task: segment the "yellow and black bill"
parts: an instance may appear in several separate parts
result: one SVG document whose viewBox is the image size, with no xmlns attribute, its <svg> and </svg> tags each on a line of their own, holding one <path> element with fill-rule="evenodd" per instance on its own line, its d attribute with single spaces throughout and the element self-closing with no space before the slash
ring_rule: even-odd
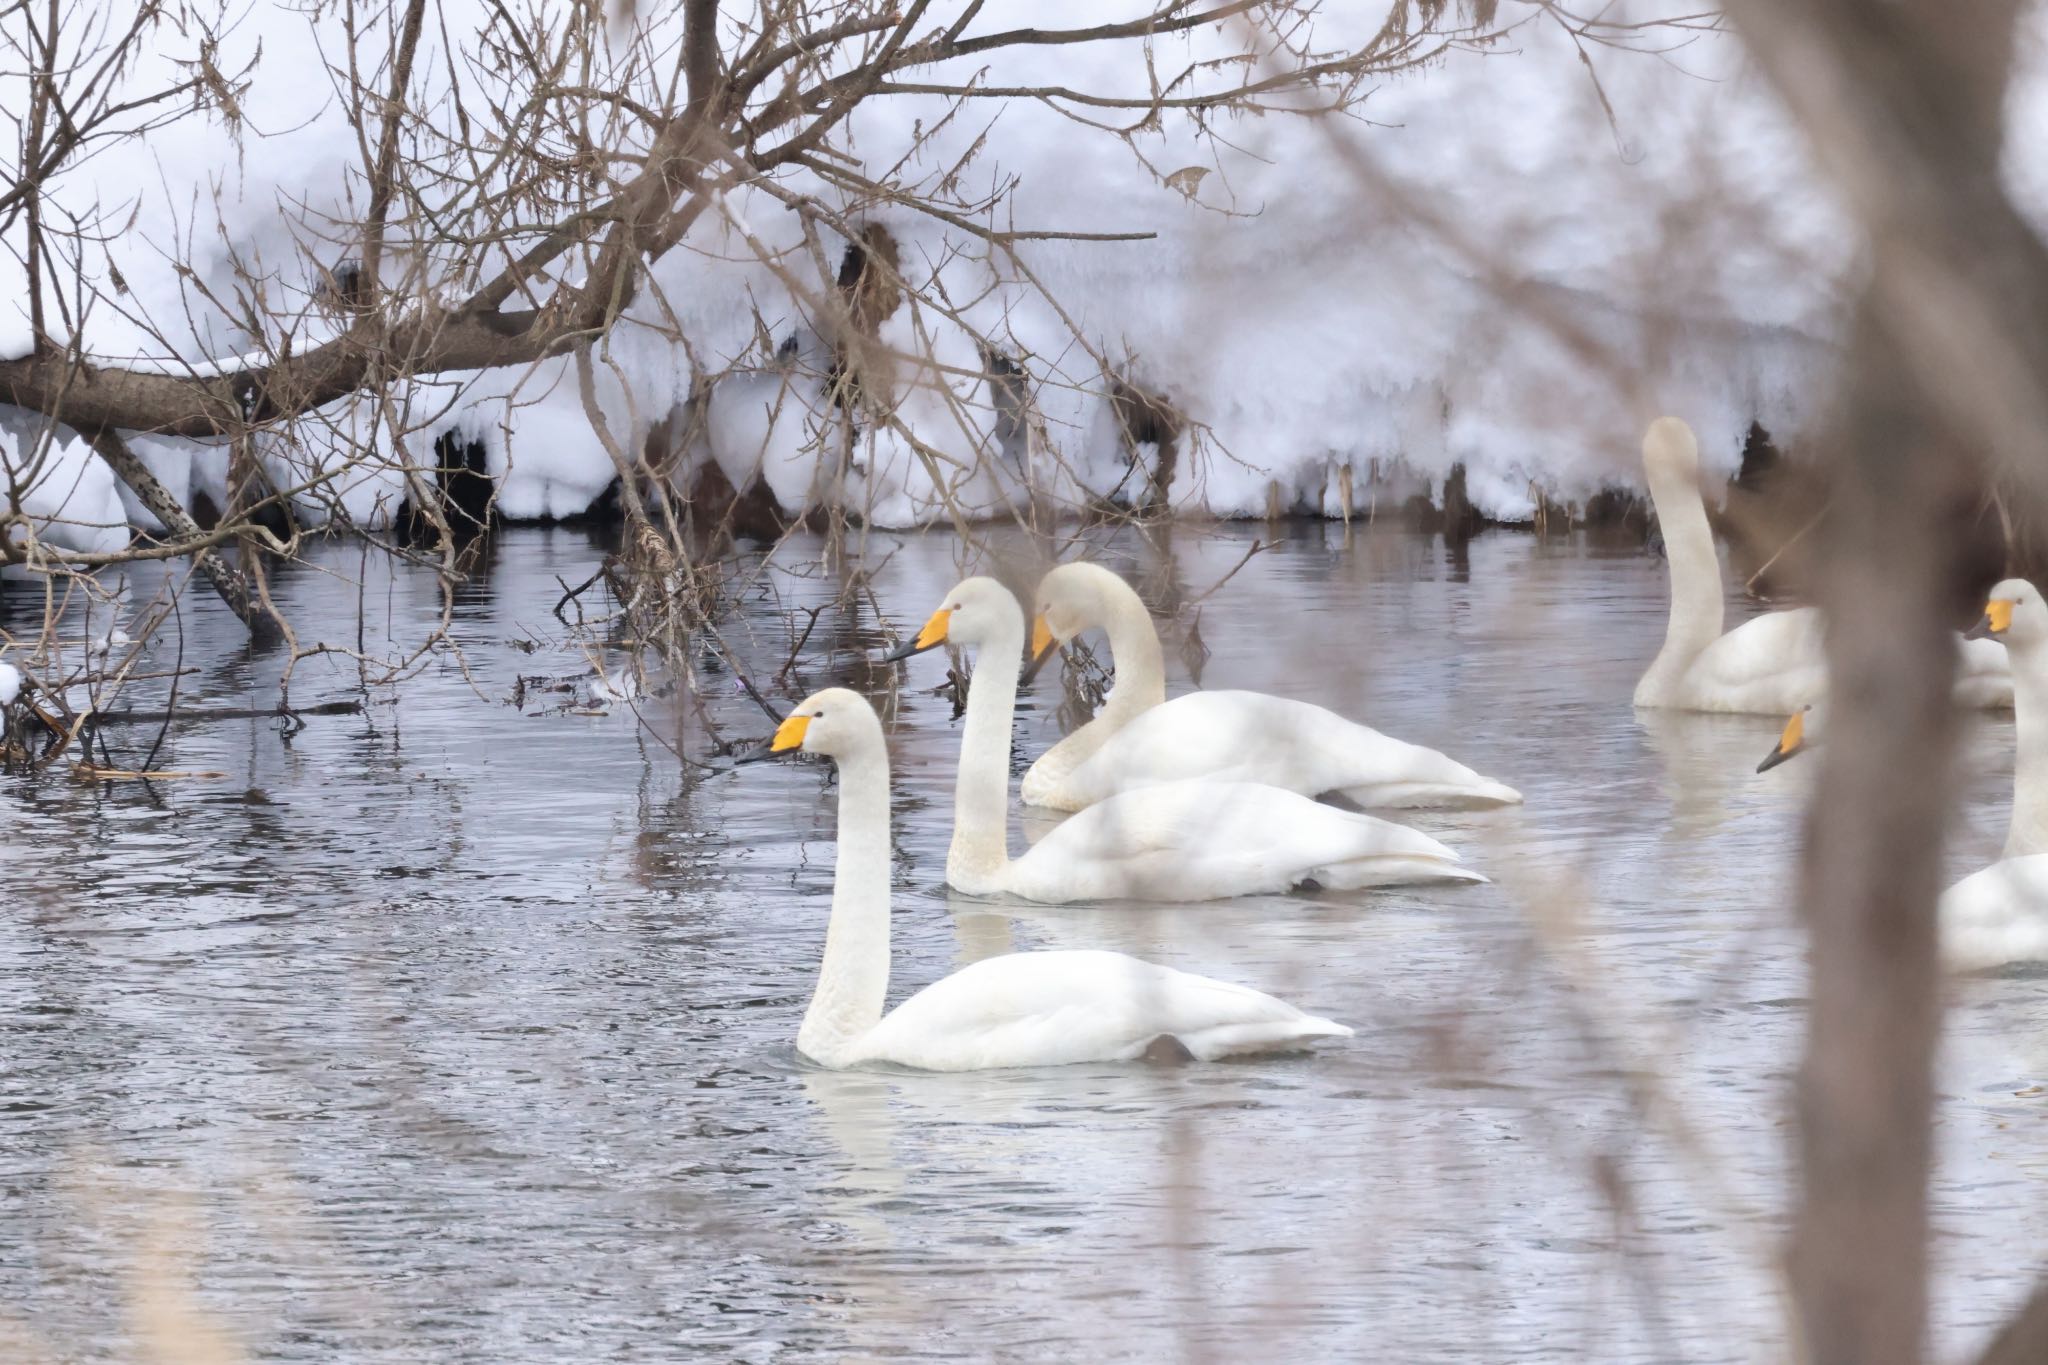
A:
<svg viewBox="0 0 2048 1365">
<path fill-rule="evenodd" d="M 1984 613 L 1978 622 L 1965 633 L 1965 639 L 2000 638 L 2010 629 L 2015 603 L 2012 599 L 1993 599 L 1987 602 Z"/>
<path fill-rule="evenodd" d="M 1060 643 L 1048 625 L 1043 615 L 1034 618 L 1029 659 L 1020 680 L 1024 684 L 1030 683 L 1047 662 L 1059 651 Z"/>
<path fill-rule="evenodd" d="M 792 715 L 782 720 L 769 741 L 736 757 L 735 766 L 764 761 L 801 748 L 808 729 L 809 717 L 801 715 Z"/>
<path fill-rule="evenodd" d="M 947 641 L 951 610 L 943 608 L 933 613 L 915 637 L 882 657 L 884 662 L 900 661 L 942 645 Z"/>
<path fill-rule="evenodd" d="M 1807 747 L 1805 733 L 1806 712 L 1803 710 L 1794 714 L 1787 722 L 1775 747 L 1758 765 L 1756 771 L 1762 773 L 1790 759 Z"/>
</svg>

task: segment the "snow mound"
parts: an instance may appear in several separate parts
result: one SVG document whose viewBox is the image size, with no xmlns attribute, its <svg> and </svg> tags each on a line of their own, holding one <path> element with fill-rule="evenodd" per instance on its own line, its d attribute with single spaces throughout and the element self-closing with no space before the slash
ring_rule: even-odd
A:
<svg viewBox="0 0 2048 1365">
<path fill-rule="evenodd" d="M 760 187 L 725 194 L 679 248 L 654 264 L 626 319 L 594 352 L 592 401 L 622 451 L 655 453 L 685 490 L 713 471 L 737 489 L 763 486 L 786 512 L 832 502 L 881 526 L 996 514 L 1036 493 L 1070 501 L 1140 497 L 1155 476 L 1175 508 L 1233 517 L 1281 509 L 1335 516 L 1379 487 L 1440 486 L 1457 465 L 1478 510 L 1506 520 L 1640 478 L 1634 451 L 1646 418 L 1673 411 L 1693 423 L 1711 470 L 1732 469 L 1751 421 L 1795 442 L 1821 407 L 1854 263 L 1848 230 L 1782 113 L 1731 38 L 1709 33 L 1660 53 L 1577 47 L 1550 24 L 1527 23 L 1488 50 L 1458 50 L 1380 83 L 1357 118 L 1228 117 L 1205 133 L 1179 116 L 1122 137 L 1085 127 L 1039 100 L 974 100 L 954 114 L 938 96 L 887 96 L 860 105 L 838 144 L 857 173 L 955 179 L 962 198 L 996 197 L 990 228 L 1155 234 L 1145 241 L 1023 241 L 1008 255 L 954 226 L 792 173 L 783 188 L 816 194 L 850 225 L 885 232 L 908 290 L 878 322 L 855 402 L 820 308 L 849 244 L 828 226 L 814 254 L 796 213 Z M 178 368 L 314 344 L 336 324 L 315 305 L 337 254 L 333 226 L 360 213 L 363 178 L 335 57 L 344 47 L 334 7 L 255 6 L 223 39 L 213 61 L 230 70 L 262 48 L 235 128 L 202 114 L 102 149 L 58 179 L 52 198 L 65 212 L 127 226 L 83 265 L 123 306 L 91 309 L 79 340 L 95 356 Z M 507 518 L 563 518 L 592 506 L 616 474 L 567 358 L 518 369 L 434 376 L 396 386 L 391 406 L 347 399 L 261 444 L 265 469 L 311 516 L 386 523 L 409 496 L 402 461 L 429 467 L 442 436 L 481 446 Z M 55 442 L 29 493 L 60 544 L 104 546 L 150 519 L 80 441 Z M 996 51 L 930 77 L 1141 95 L 1150 81 L 1144 43 Z M 136 451 L 178 497 L 225 503 L 226 451 L 218 444 L 139 436 Z M 415 65 L 431 97 L 492 10 L 484 0 L 444 0 Z M 1151 68 L 1168 73 L 1242 53 L 1244 33 L 1215 25 L 1150 43 Z M 0 357 L 30 347 L 19 224 L 0 251 Z M 1131 441 L 1108 394 L 1120 382 L 1178 416 L 1171 439 Z M 140 90 L 178 70 L 199 38 L 166 30 L 126 81 Z M 1121 0 L 1045 0 L 1033 23 L 1091 25 L 1141 7 Z M 2048 124 L 2041 49 L 2032 43 L 2013 103 L 2019 127 Z M 1331 48 L 1378 28 L 1385 6 L 1361 3 L 1324 18 L 1317 45 Z M 258 279 L 279 317 L 256 333 L 222 306 Z M 2048 168 L 2013 169 L 2024 202 L 2048 205 Z M 35 431 L 17 412 L 0 447 L 16 462 Z M 17 75 L 0 81 L 11 108 L 25 99 Z M 664 7 L 642 7 L 646 23 L 676 23 Z M 1640 3 L 1633 18 L 1685 8 Z"/>
</svg>

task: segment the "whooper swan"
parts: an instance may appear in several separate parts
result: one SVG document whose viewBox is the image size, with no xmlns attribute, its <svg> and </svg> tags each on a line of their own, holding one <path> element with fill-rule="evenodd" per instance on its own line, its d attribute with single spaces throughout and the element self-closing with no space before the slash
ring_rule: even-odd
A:
<svg viewBox="0 0 2048 1365">
<path fill-rule="evenodd" d="M 1099 566 L 1076 562 L 1050 570 L 1039 586 L 1033 644 L 1034 664 L 1091 627 L 1104 628 L 1113 654 L 1117 681 L 1098 714 L 1038 758 L 1023 778 L 1021 793 L 1027 804 L 1078 811 L 1119 792 L 1179 779 L 1214 778 L 1261 783 L 1313 796 L 1334 791 L 1365 807 L 1486 806 L 1520 803 L 1521 795 L 1434 750 L 1394 739 L 1310 703 L 1263 693 L 1235 690 L 1197 691 L 1166 701 L 1160 640 L 1140 597 L 1121 577 Z"/>
</svg>

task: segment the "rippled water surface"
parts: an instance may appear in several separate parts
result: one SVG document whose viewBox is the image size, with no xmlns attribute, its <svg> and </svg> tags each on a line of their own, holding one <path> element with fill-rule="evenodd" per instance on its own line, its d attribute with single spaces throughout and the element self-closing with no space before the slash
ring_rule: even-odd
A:
<svg viewBox="0 0 2048 1365">
<path fill-rule="evenodd" d="M 870 672 L 885 641 L 870 610 L 821 612 L 778 697 L 839 681 L 895 694 L 895 998 L 977 957 L 1030 946 L 1109 947 L 1264 987 L 1359 1030 L 1312 1056 L 1193 1067 L 1091 1066 L 959 1076 L 822 1073 L 792 1050 L 823 940 L 835 794 L 824 768 L 795 762 L 703 776 L 707 737 L 672 695 L 608 701 L 582 673 L 619 657 L 580 646 L 549 609 L 601 556 L 571 528 L 508 532 L 455 607 L 462 662 L 443 652 L 404 685 L 361 690 L 354 664 L 324 656 L 298 665 L 295 702 L 368 697 L 362 714 L 175 725 L 155 764 L 229 776 L 151 784 L 0 778 L 0 1344 L 8 1358 L 127 1358 L 152 1333 L 227 1338 L 261 1359 L 459 1362 L 897 1357 L 1720 1361 L 1781 1359 L 1783 1318 L 1771 1266 L 1786 1206 L 1787 1102 L 1804 986 L 1786 895 L 1809 771 L 1751 772 L 1776 733 L 1765 718 L 1638 717 L 1627 698 L 1663 633 L 1664 566 L 1633 548 L 1493 532 L 1454 552 L 1431 536 L 1291 527 L 1199 604 L 1270 528 L 1223 528 L 1109 545 L 1166 612 L 1174 682 L 1287 691 L 1438 747 L 1524 790 L 1522 810 L 1413 816 L 1497 880 L 1490 886 L 1251 899 L 1191 908 L 1010 906 L 949 896 L 941 882 L 958 732 L 938 655 Z M 1962 1350 L 2021 1297 L 2048 1251 L 2047 983 L 2015 973 L 1958 983 L 1942 1080 L 1938 1323 L 1946 1349 Z M 898 629 L 920 622 L 972 559 L 950 536 L 874 536 L 862 560 L 798 538 L 742 580 L 726 641 L 764 687 L 852 561 L 874 566 L 874 598 Z M 382 573 L 340 545 L 274 585 L 304 635 L 392 650 L 417 639 L 439 609 L 430 578 Z M 184 706 L 271 704 L 282 662 L 196 600 L 183 629 Z M 2010 783 L 2010 716 L 1976 722 L 1958 874 L 1996 855 Z M 726 670 L 705 669 L 709 718 L 733 739 L 769 728 Z M 1025 692 L 1019 764 L 1057 738 L 1058 670 Z M 114 731 L 111 758 L 138 762 L 154 728 Z M 0 624 L 20 629 L 34 603 L 10 583 Z"/>
</svg>

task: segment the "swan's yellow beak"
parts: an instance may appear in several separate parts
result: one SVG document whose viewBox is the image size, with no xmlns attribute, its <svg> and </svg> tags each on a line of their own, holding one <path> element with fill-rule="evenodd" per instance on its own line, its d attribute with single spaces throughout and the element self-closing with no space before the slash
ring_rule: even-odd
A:
<svg viewBox="0 0 2048 1365">
<path fill-rule="evenodd" d="M 1805 711 L 1793 714 L 1786 724 L 1775 748 L 1756 768 L 1759 773 L 1783 763 L 1797 754 L 1805 747 Z"/>
<path fill-rule="evenodd" d="M 1987 602 L 1984 613 L 1980 620 L 1964 634 L 1964 638 L 1971 640 L 2000 637 L 2009 631 L 2016 603 L 2013 599 L 1993 599 Z"/>
<path fill-rule="evenodd" d="M 914 639 L 884 656 L 884 662 L 898 661 L 939 646 L 947 641 L 951 609 L 942 608 L 932 614 Z"/>
<path fill-rule="evenodd" d="M 803 743 L 808 729 L 809 717 L 799 714 L 793 714 L 781 721 L 769 742 L 737 756 L 734 760 L 735 766 L 752 764 L 766 761 L 779 754 L 799 749 Z"/>
<path fill-rule="evenodd" d="M 809 717 L 801 715 L 791 715 L 778 726 L 769 746 L 770 752 L 779 753 L 800 748 L 807 733 Z"/>
<path fill-rule="evenodd" d="M 1030 684 L 1043 666 L 1058 650 L 1059 644 L 1044 615 L 1040 614 L 1034 618 L 1029 658 L 1020 677 L 1020 684 Z"/>
</svg>

